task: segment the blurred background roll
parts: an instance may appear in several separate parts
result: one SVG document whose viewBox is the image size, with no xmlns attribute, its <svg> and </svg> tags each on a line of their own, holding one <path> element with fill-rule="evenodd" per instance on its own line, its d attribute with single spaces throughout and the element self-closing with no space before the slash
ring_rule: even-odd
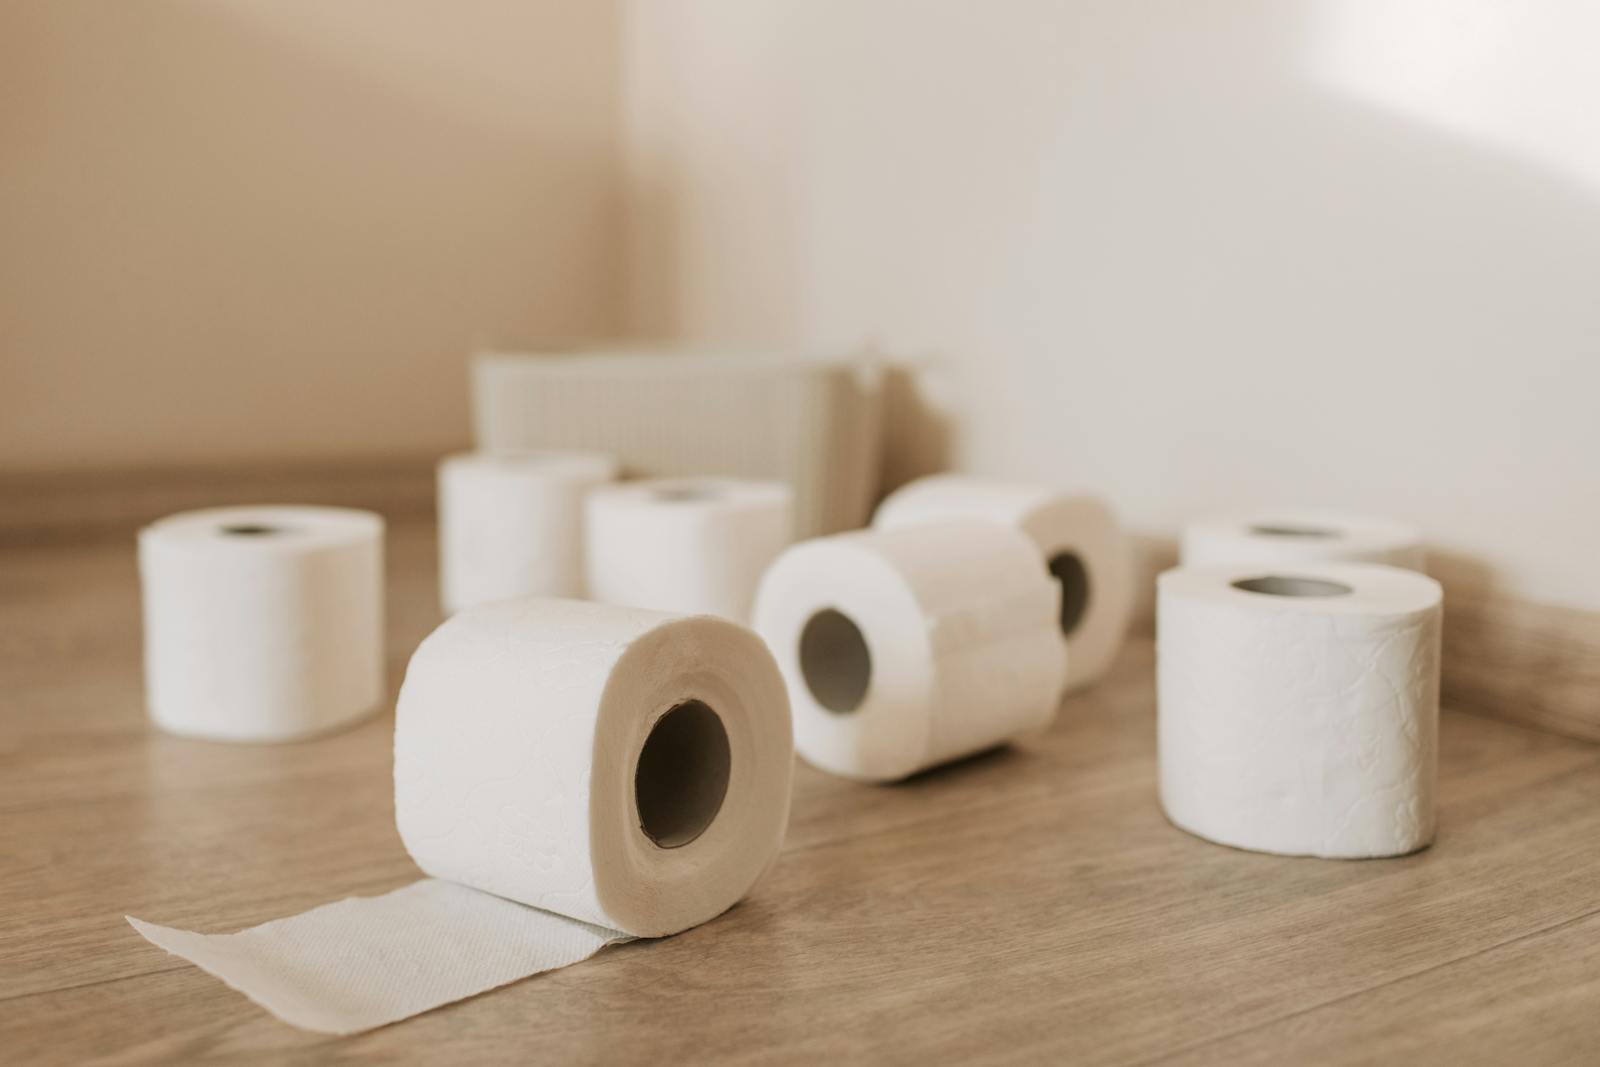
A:
<svg viewBox="0 0 1600 1067">
<path fill-rule="evenodd" d="M 644 480 L 603 487 L 592 492 L 587 501 L 586 566 L 589 596 L 603 602 L 689 614 L 708 613 L 747 623 L 758 582 L 764 570 L 792 540 L 792 491 L 781 482 L 708 477 Z"/>
<path fill-rule="evenodd" d="M 1267 510 L 1203 519 L 1186 524 L 1182 535 L 1181 560 L 1183 566 L 1267 565 L 1322 561 L 1364 562 L 1386 564 L 1421 571 L 1425 564 L 1425 554 L 1420 531 L 1405 524 L 1379 519 L 1306 509 Z"/>
<path fill-rule="evenodd" d="M 956 475 L 936 475 L 917 480 L 898 489 L 883 501 L 874 517 L 874 527 L 893 529 L 940 520 L 975 519 L 1000 523 L 1017 529 L 1034 542 L 1046 568 L 1062 589 L 1058 626 L 1068 647 L 1067 690 L 1078 690 L 1094 683 L 1109 669 L 1122 645 L 1133 604 L 1133 578 L 1128 542 L 1107 503 L 1097 495 L 1059 491 L 1041 487 L 993 482 Z"/>
<path fill-rule="evenodd" d="M 1058 630 L 1059 592 L 1026 536 L 1002 525 L 968 520 L 843 534 L 802 543 L 785 552 L 762 579 L 754 624 L 771 648 L 785 676 L 794 713 L 796 748 L 805 759 L 823 770 L 861 780 L 890 781 L 1048 726 L 1055 713 L 1068 658 Z"/>
<path fill-rule="evenodd" d="M 143 529 L 139 536 L 148 709 L 155 724 L 172 733 L 217 740 L 284 741 L 319 734 L 347 724 L 376 710 L 383 695 L 383 520 L 374 513 L 340 508 L 266 506 L 210 509 L 174 515 Z"/>
<path fill-rule="evenodd" d="M 583 595 L 583 500 L 589 489 L 617 477 L 617 460 L 602 453 L 554 450 L 504 453 L 463 453 L 444 458 L 438 468 L 438 495 L 441 601 L 447 615 L 478 603 L 521 596 L 577 597 Z"/>
<path fill-rule="evenodd" d="M 865 358 L 752 351 L 705 351 L 658 343 L 617 343 L 532 352 L 481 353 L 473 363 L 472 407 L 476 444 L 483 449 L 594 448 L 617 456 L 629 474 L 638 477 L 694 477 L 709 475 L 782 481 L 794 489 L 794 536 L 812 536 L 858 527 L 866 521 L 878 489 L 884 413 L 882 370 Z"/>
<path fill-rule="evenodd" d="M 1158 586 L 1158 743 L 1161 801 L 1172 823 L 1199 836 L 1234 847 L 1284 854 L 1352 858 L 1400 855 L 1427 845 L 1434 835 L 1441 602 L 1439 583 L 1409 570 L 1369 564 L 1298 564 L 1279 568 L 1243 566 L 1175 569 L 1161 575 Z"/>
</svg>

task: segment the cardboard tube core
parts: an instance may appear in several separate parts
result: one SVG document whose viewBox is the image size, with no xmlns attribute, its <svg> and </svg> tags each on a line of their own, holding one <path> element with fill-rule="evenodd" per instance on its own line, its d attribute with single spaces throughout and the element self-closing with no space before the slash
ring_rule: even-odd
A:
<svg viewBox="0 0 1600 1067">
<path fill-rule="evenodd" d="M 639 754 L 635 776 L 635 800 L 641 831 L 660 848 L 678 848 L 698 838 L 710 825 L 721 809 L 730 778 L 731 754 L 727 733 L 718 714 L 700 700 L 688 700 L 671 708 L 656 721 Z"/>
<path fill-rule="evenodd" d="M 1295 597 L 1330 597 L 1348 595 L 1353 592 L 1352 587 L 1339 582 L 1312 578 L 1276 575 L 1268 575 L 1259 577 L 1234 581 L 1232 586 L 1243 591 L 1265 595 Z"/>
<path fill-rule="evenodd" d="M 1061 600 L 1059 622 L 1063 634 L 1070 636 L 1082 622 L 1090 601 L 1091 589 L 1089 571 L 1075 551 L 1068 550 L 1056 554 L 1049 560 L 1049 571 L 1061 588 Z"/>
<path fill-rule="evenodd" d="M 719 495 L 715 489 L 702 486 L 684 486 L 680 487 L 667 487 L 654 490 L 653 494 L 656 499 L 661 501 L 682 503 L 703 501 L 713 499 Z"/>
<path fill-rule="evenodd" d="M 1315 539 L 1333 538 L 1340 535 L 1340 531 L 1330 528 L 1288 524 L 1267 523 L 1253 525 L 1249 528 L 1251 533 L 1269 537 Z"/>
<path fill-rule="evenodd" d="M 872 667 L 870 650 L 858 626 L 848 616 L 834 608 L 826 608 L 815 613 L 807 622 L 800 636 L 799 658 L 801 670 L 807 685 L 817 702 L 829 711 L 841 714 L 854 713 L 864 699 L 871 680 Z"/>
</svg>

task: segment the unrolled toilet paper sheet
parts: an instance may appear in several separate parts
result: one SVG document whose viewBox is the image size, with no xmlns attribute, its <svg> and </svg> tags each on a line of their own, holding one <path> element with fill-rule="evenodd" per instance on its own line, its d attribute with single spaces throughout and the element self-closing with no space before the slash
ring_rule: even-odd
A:
<svg viewBox="0 0 1600 1067">
<path fill-rule="evenodd" d="M 716 917 L 744 896 L 777 855 L 787 821 L 793 746 L 784 682 L 757 635 L 717 617 L 680 616 L 578 601 L 523 599 L 482 604 L 454 615 L 425 640 L 411 659 L 396 711 L 395 806 L 401 841 L 429 878 L 381 897 L 348 899 L 234 934 L 209 936 L 129 920 L 150 941 L 201 966 L 293 1026 L 347 1034 L 383 1025 L 535 973 L 575 963 L 615 940 L 671 935 Z"/>
<path fill-rule="evenodd" d="M 424 879 L 376 898 L 349 898 L 231 934 L 207 935 L 148 923 L 129 916 L 128 921 L 152 943 L 199 966 L 289 1024 L 312 1031 L 344 1035 L 376 1028 L 538 973 L 580 962 L 611 943 L 632 940 L 630 935 L 510 901 L 448 881 Z"/>
</svg>

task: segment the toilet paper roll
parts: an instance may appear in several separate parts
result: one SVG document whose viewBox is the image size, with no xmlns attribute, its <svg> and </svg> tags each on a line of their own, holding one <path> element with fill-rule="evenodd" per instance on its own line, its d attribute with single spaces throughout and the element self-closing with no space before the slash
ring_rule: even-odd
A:
<svg viewBox="0 0 1600 1067">
<path fill-rule="evenodd" d="M 773 650 L 787 682 L 795 719 L 795 744 L 802 757 L 823 770 L 861 780 L 890 781 L 1048 726 L 1054 716 L 1068 658 L 1058 629 L 1059 589 L 1039 564 L 1033 544 L 1019 532 L 997 524 L 967 521 L 843 534 L 802 543 L 786 551 L 764 576 L 756 604 L 756 627 Z"/>
<path fill-rule="evenodd" d="M 236 741 L 287 741 L 334 730 L 376 711 L 384 690 L 383 592 L 383 520 L 373 513 L 338 508 L 263 506 L 222 508 L 182 513 L 158 521 L 139 533 L 147 705 L 154 724 L 172 733 L 206 739 Z"/>
<path fill-rule="evenodd" d="M 720 478 L 646 480 L 599 488 L 588 496 L 586 566 L 589 595 L 598 601 L 677 612 L 717 614 L 743 623 L 749 620 L 754 593 L 763 571 L 792 539 L 792 492 L 784 483 Z"/>
<path fill-rule="evenodd" d="M 438 470 L 441 601 L 447 615 L 475 604 L 521 596 L 577 597 L 583 595 L 583 498 L 590 489 L 617 477 L 617 461 L 600 453 L 543 451 L 518 453 L 462 453 L 443 459 Z"/>
<path fill-rule="evenodd" d="M 1161 575 L 1158 585 L 1158 734 L 1161 801 L 1172 823 L 1194 834 L 1226 845 L 1265 852 L 1344 858 L 1400 855 L 1426 846 L 1434 835 L 1441 592 L 1436 581 L 1405 569 L 1367 564 L 1299 564 L 1281 568 L 1232 567 L 1175 569 Z"/>
<path fill-rule="evenodd" d="M 1415 528 L 1391 521 L 1303 509 L 1281 509 L 1207 519 L 1188 524 L 1183 531 L 1181 554 L 1182 566 L 1279 565 L 1321 561 L 1365 562 L 1391 565 L 1421 571 L 1426 561 L 1421 536 Z"/>
<path fill-rule="evenodd" d="M 1122 645 L 1133 604 L 1133 579 L 1129 545 L 1106 501 L 1092 494 L 1064 492 L 1041 487 L 1000 483 L 953 475 L 937 475 L 913 481 L 886 497 L 874 516 L 874 526 L 890 530 L 928 522 L 966 518 L 997 522 L 1017 529 L 1031 539 L 1062 591 L 1059 625 L 1068 650 L 1067 690 L 1078 690 L 1090 685 L 1106 673 Z"/>
<path fill-rule="evenodd" d="M 742 898 L 776 857 L 787 823 L 793 752 L 785 684 L 757 635 L 727 621 L 572 601 L 523 599 L 477 606 L 452 617 L 423 642 L 410 663 L 396 713 L 395 815 L 403 844 L 430 878 L 378 898 L 349 899 L 235 934 L 207 936 L 130 920 L 146 938 L 213 973 L 289 1023 L 324 1032 L 349 1033 L 379 1026 L 534 973 L 578 961 L 614 940 L 669 935 L 714 918 Z"/>
</svg>

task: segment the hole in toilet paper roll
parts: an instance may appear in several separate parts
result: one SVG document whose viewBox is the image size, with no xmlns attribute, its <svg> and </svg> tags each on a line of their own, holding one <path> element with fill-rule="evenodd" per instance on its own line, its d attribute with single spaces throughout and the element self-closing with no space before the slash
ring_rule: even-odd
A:
<svg viewBox="0 0 1600 1067">
<path fill-rule="evenodd" d="M 1275 575 L 1238 580 L 1232 583 L 1233 587 L 1247 592 L 1277 596 L 1300 597 L 1329 597 L 1347 595 L 1353 593 L 1353 588 L 1340 582 L 1313 578 Z"/>
<path fill-rule="evenodd" d="M 227 524 L 221 527 L 221 532 L 229 536 L 252 537 L 275 535 L 284 532 L 283 528 L 275 525 L 250 523 Z"/>
<path fill-rule="evenodd" d="M 718 495 L 714 489 L 706 486 L 677 486 L 660 488 L 653 491 L 653 496 L 658 500 L 668 502 L 690 502 L 706 500 L 714 498 Z"/>
<path fill-rule="evenodd" d="M 719 716 L 705 703 L 691 699 L 670 709 L 654 724 L 639 755 L 635 775 L 635 799 L 641 830 L 660 848 L 676 848 L 687 844 L 699 837 L 719 814 L 730 778 L 731 754 L 727 734 Z"/>
<path fill-rule="evenodd" d="M 1052 557 L 1049 562 L 1049 571 L 1061 587 L 1060 628 L 1064 635 L 1071 635 L 1082 621 L 1088 607 L 1090 596 L 1090 583 L 1088 570 L 1075 552 L 1063 551 Z"/>
<path fill-rule="evenodd" d="M 1270 537 L 1315 539 L 1338 537 L 1341 531 L 1329 528 L 1288 524 L 1269 523 L 1252 525 L 1248 528 L 1252 534 Z"/>
<path fill-rule="evenodd" d="M 808 620 L 801 634 L 799 648 L 801 672 L 814 698 L 827 710 L 840 714 L 854 712 L 864 699 L 870 681 L 872 668 L 869 648 L 859 628 L 848 616 L 832 607 L 817 612 Z"/>
</svg>

